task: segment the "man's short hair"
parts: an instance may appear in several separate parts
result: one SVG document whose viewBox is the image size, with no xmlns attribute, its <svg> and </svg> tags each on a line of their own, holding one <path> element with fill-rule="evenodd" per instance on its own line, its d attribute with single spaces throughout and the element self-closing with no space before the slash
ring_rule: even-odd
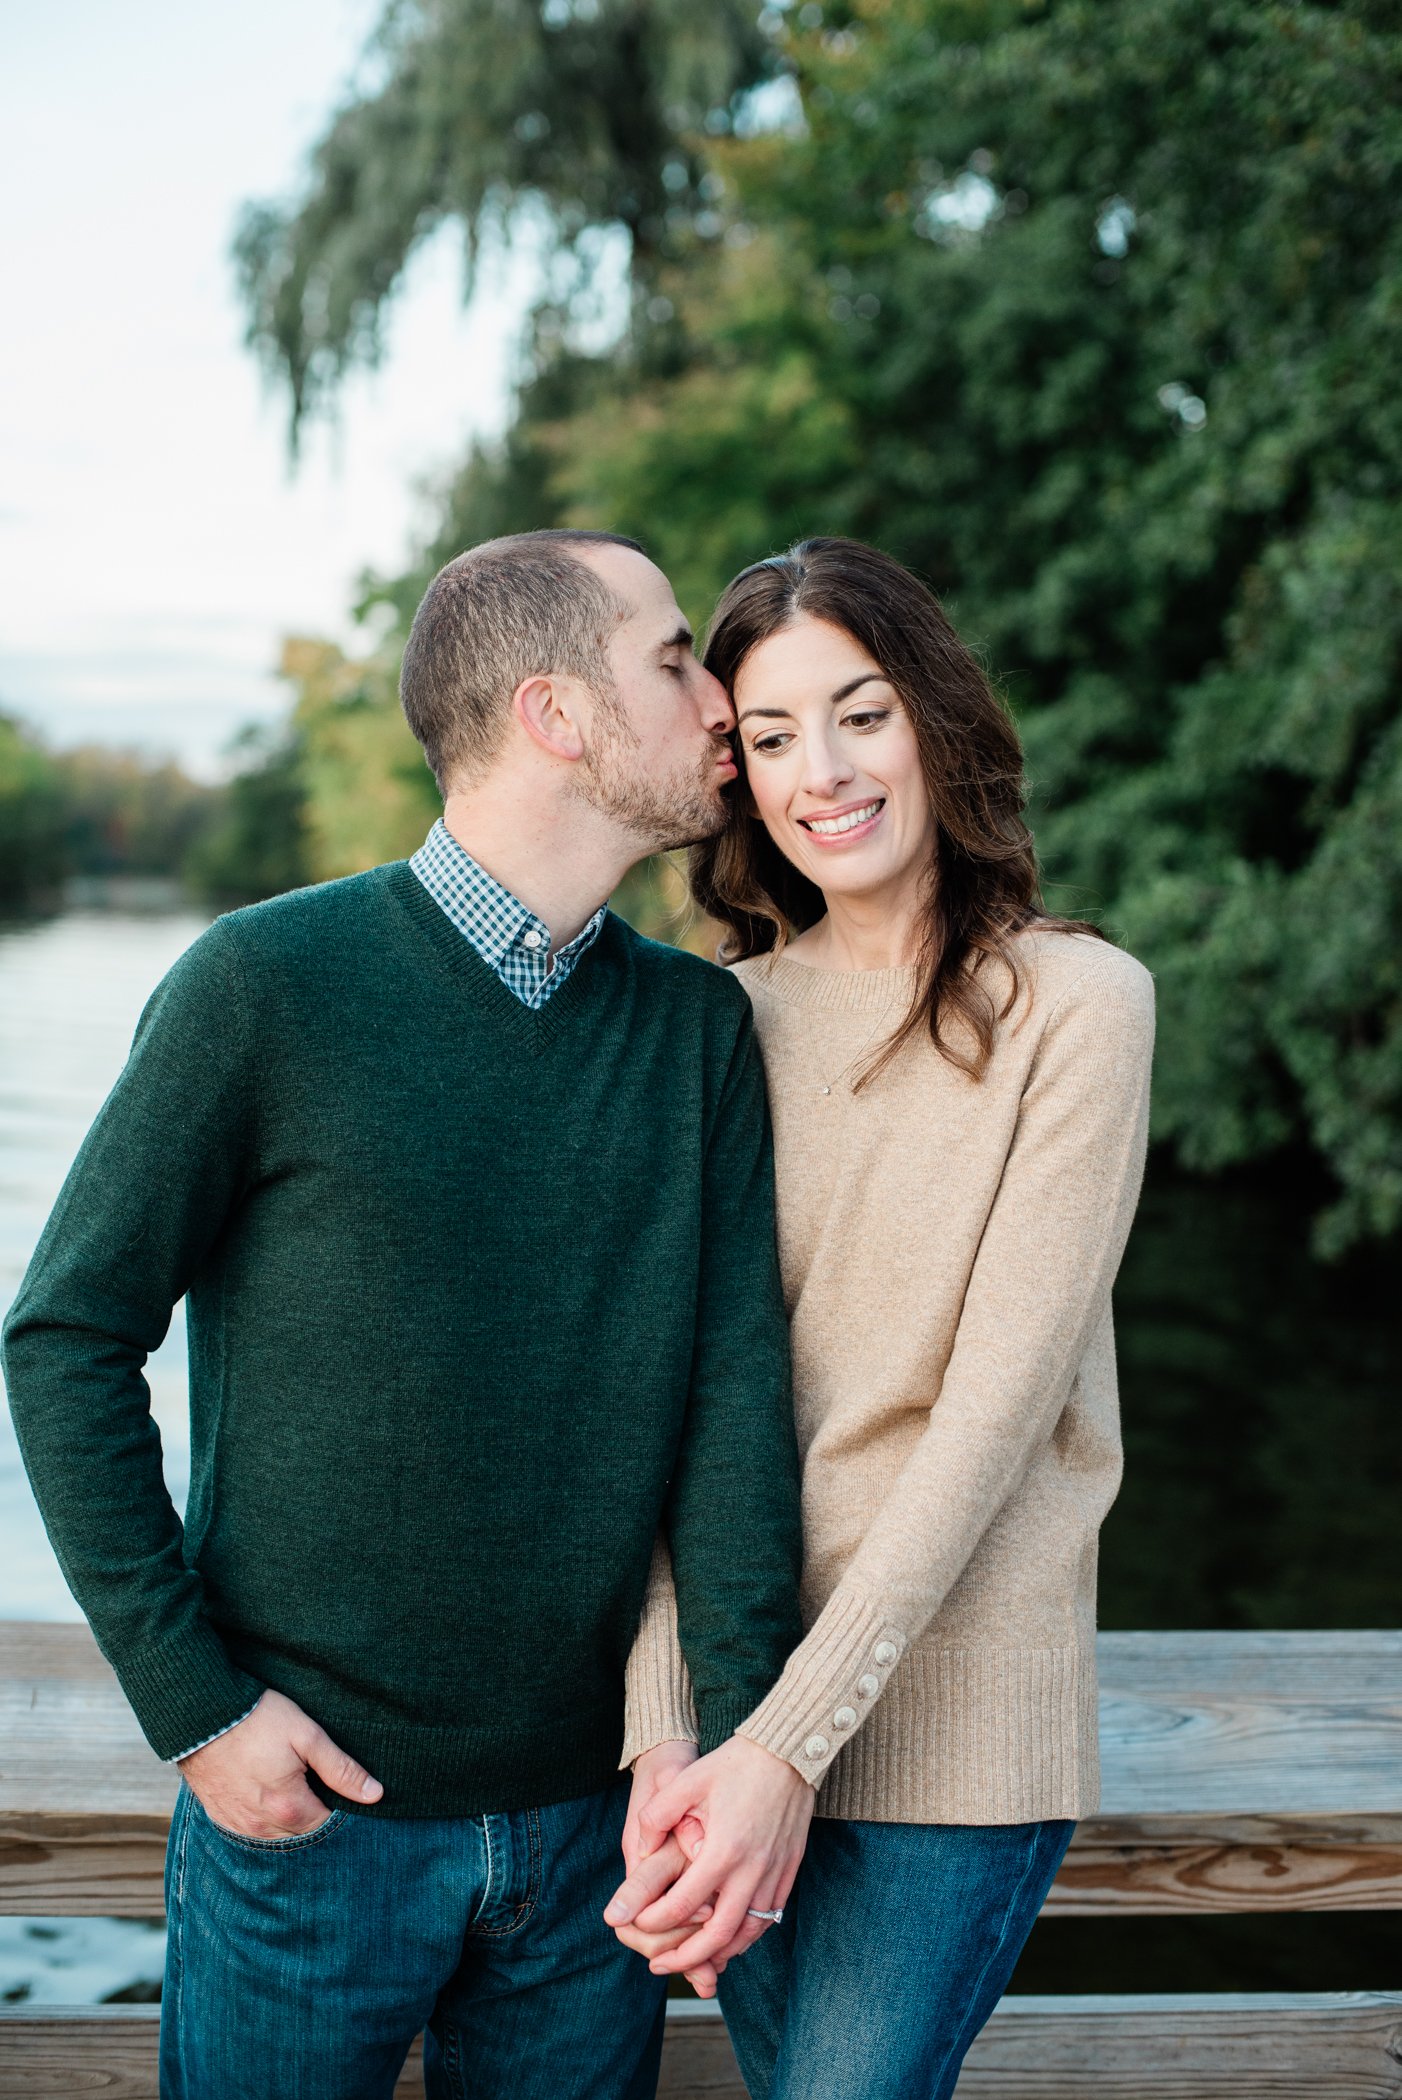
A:
<svg viewBox="0 0 1402 2100">
<path fill-rule="evenodd" d="M 512 695 L 526 678 L 568 672 L 602 694 L 613 690 L 606 645 L 611 631 L 631 610 L 573 550 L 589 545 L 617 545 L 642 553 L 637 541 L 598 530 L 546 529 L 489 540 L 452 559 L 433 579 L 417 610 L 403 655 L 400 690 L 404 712 L 445 797 L 453 778 L 482 770 L 497 754 L 507 733 Z"/>
</svg>

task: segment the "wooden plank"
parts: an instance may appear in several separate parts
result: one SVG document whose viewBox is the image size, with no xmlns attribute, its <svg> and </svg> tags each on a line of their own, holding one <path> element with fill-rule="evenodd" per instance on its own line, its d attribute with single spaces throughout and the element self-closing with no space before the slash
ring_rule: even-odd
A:
<svg viewBox="0 0 1402 2100">
<path fill-rule="evenodd" d="M 1081 1826 L 1047 1906 L 1061 1915 L 1402 1908 L 1402 1633 L 1106 1634 L 1100 1637 L 1104 1806 Z M 152 1757 L 106 1663 L 83 1626 L 0 1622 L 0 1910 L 12 1914 L 160 1915 L 164 1840 L 177 1777 Z"/>
<path fill-rule="evenodd" d="M 1100 1812 L 1082 1823 L 1046 1906 L 1049 1914 L 1081 1915 L 1402 1908 L 1402 1632 L 1110 1633 L 1099 1636 L 1103 1789 Z"/>
<path fill-rule="evenodd" d="M 971 2053 L 959 2085 L 960 2100 L 1254 2100 L 1398 2100 L 1402 2093 L 1402 1994 L 1361 1994 L 1005 1999 Z M 0 2011 L 0 2095 L 5 2100 L 156 2099 L 157 2018 L 153 2007 Z M 746 2100 L 723 2024 L 712 2005 L 674 2006 L 670 2016 L 658 2100 Z M 417 2048 L 397 2086 L 396 2100 L 423 2094 Z"/>
<path fill-rule="evenodd" d="M 1342 2100 L 1396 2100 L 1402 2093 L 1402 1994 L 1165 1995 L 1091 1999 L 1007 1998 L 971 2051 L 958 2087 L 959 2100 L 1168 2100 Z"/>
<path fill-rule="evenodd" d="M 1402 1816 L 1343 1817 L 1199 1816 L 1189 1817 L 1095 1817 L 1080 1825 L 1044 1908 L 1049 1915 L 1078 1916 L 1402 1909 Z"/>
<path fill-rule="evenodd" d="M 1258 2100 L 1397 2100 L 1402 2093 L 1402 1994 L 1342 1994 L 1093 1998 L 1006 1997 L 971 2051 L 958 2085 L 959 2100 Z M 714 2005 L 676 2007 L 671 2017 L 658 2100 L 747 2100 Z"/>
<path fill-rule="evenodd" d="M 1402 1631 L 1102 1634 L 1098 1643 L 1103 1790 L 1100 1816 L 1402 1813 Z"/>
</svg>

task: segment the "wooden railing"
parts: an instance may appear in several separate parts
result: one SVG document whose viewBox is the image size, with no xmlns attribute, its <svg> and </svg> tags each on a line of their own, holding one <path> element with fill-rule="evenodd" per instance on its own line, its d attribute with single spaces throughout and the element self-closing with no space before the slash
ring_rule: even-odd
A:
<svg viewBox="0 0 1402 2100">
<path fill-rule="evenodd" d="M 1101 1635 L 1103 1809 L 1080 1827 L 1046 1907 L 1059 1915 L 1402 1909 L 1402 1633 Z M 1395 1993 L 1006 1998 L 971 2055 L 958 2091 L 1007 2100 L 1278 2100 L 1402 2100 L 1402 1987 Z M 156 1916 L 162 1911 L 162 1863 L 175 1777 L 151 1757 L 108 1669 L 83 1627 L 0 1623 L 0 1911 L 6 1914 Z M 108 2100 L 155 2100 L 156 2009 L 135 2007 L 0 2009 L 0 2096 L 101 2094 Z M 670 2018 L 661 2093 L 672 2100 L 743 2100 L 723 2026 L 711 2007 L 679 2004 Z M 423 2091 L 412 2060 L 398 2091 Z"/>
</svg>

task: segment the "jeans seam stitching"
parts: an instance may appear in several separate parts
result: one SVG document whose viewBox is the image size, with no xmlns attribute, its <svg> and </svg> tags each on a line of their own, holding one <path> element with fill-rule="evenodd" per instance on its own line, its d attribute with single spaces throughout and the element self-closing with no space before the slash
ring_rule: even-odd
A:
<svg viewBox="0 0 1402 2100">
<path fill-rule="evenodd" d="M 1039 1824 L 1034 1829 L 1024 1867 L 1011 1897 L 1005 1906 L 999 1935 L 969 1993 L 965 2013 L 939 2066 L 931 2091 L 936 2091 L 967 2029 L 972 2012 L 989 1971 L 1007 1939 L 1010 1919 L 1028 1881 L 1036 1860 L 1043 1826 Z"/>
<path fill-rule="evenodd" d="M 190 1806 L 193 1795 L 186 1782 L 186 1798 L 176 1849 L 176 1870 L 175 1879 L 176 1913 L 174 1924 L 173 1965 L 175 1980 L 174 2028 L 183 2048 L 184 1959 L 184 1917 L 186 1862 L 191 1815 Z"/>
<path fill-rule="evenodd" d="M 534 1911 L 540 1890 L 542 1848 L 540 1838 L 539 1812 L 533 1809 L 526 1812 L 528 1844 L 528 1869 L 526 1894 L 508 1925 L 499 1927 L 482 1927 L 481 1937 L 511 1937 L 528 1922 Z"/>
<path fill-rule="evenodd" d="M 253 1853 L 288 1853 L 300 1849 L 308 1849 L 327 1838 L 345 1822 L 349 1812 L 342 1809 L 333 1809 L 326 1820 L 310 1832 L 293 1834 L 285 1838 L 273 1839 L 258 1839 L 226 1828 L 205 1812 L 212 1829 L 221 1837 Z"/>
<path fill-rule="evenodd" d="M 478 1922 L 484 1914 L 491 1896 L 494 1867 L 494 1855 L 490 1830 L 490 1817 L 484 1814 L 480 1819 L 486 1854 L 486 1868 L 481 1899 L 468 1925 L 468 1932 L 477 1932 Z"/>
</svg>

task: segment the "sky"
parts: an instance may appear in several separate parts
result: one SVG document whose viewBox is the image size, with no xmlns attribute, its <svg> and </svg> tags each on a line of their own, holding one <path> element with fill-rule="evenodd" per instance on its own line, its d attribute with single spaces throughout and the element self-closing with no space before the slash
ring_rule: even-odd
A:
<svg viewBox="0 0 1402 2100">
<path fill-rule="evenodd" d="M 336 426 L 311 430 L 295 474 L 286 453 L 286 407 L 246 348 L 228 249 L 241 203 L 294 193 L 309 149 L 352 79 L 380 0 L 242 0 L 238 8 L 195 8 L 180 0 L 52 0 L 3 10 L 0 76 L 0 512 L 0 710 L 20 716 L 57 748 L 90 741 L 174 756 L 203 778 L 220 777 L 236 730 L 284 711 L 288 696 L 273 674 L 284 634 L 323 634 L 354 646 L 349 609 L 360 570 L 401 566 L 427 516 L 424 488 L 462 456 L 471 433 L 500 429 L 509 404 L 515 345 L 536 276 L 529 253 L 497 260 L 470 310 L 463 306 L 459 242 L 447 228 L 417 257 L 389 322 L 387 360 L 346 387 Z"/>
</svg>

